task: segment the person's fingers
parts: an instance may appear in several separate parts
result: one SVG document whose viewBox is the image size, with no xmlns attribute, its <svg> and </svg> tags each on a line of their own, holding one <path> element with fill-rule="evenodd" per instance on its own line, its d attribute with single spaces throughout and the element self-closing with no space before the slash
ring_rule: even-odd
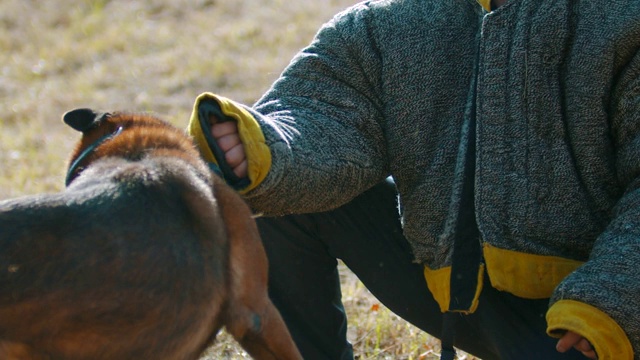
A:
<svg viewBox="0 0 640 360">
<path fill-rule="evenodd" d="M 567 331 L 560 339 L 557 343 L 556 348 L 559 352 L 563 353 L 567 351 L 579 343 L 583 338 L 582 336 L 576 333 L 571 331 Z"/>
<path fill-rule="evenodd" d="M 567 351 L 573 347 L 574 348 L 579 351 L 588 358 L 593 359 L 597 359 L 597 355 L 591 344 L 585 338 L 578 334 L 574 332 L 568 331 L 558 342 L 556 346 L 557 350 L 563 353 Z"/>
<path fill-rule="evenodd" d="M 591 345 L 586 339 L 582 338 L 575 346 L 574 344 L 574 348 L 579 351 L 584 352 L 592 351 L 593 349 Z"/>
<path fill-rule="evenodd" d="M 585 339 L 583 338 L 573 347 L 577 350 L 581 352 L 587 357 L 591 359 L 596 359 L 596 354 L 591 344 Z"/>
<path fill-rule="evenodd" d="M 243 178 L 247 176 L 248 174 L 248 163 L 246 160 L 244 161 L 234 168 L 234 171 L 235 175 L 239 178 Z"/>
<path fill-rule="evenodd" d="M 228 121 L 220 123 L 214 123 L 211 127 L 211 132 L 214 138 L 218 138 L 227 135 L 235 133 L 237 134 L 238 130 L 236 122 L 231 121 Z"/>
<path fill-rule="evenodd" d="M 248 165 L 244 148 L 238 133 L 237 123 L 230 121 L 220 123 L 216 122 L 215 116 L 210 118 L 212 124 L 211 129 L 212 136 L 216 139 L 218 145 L 225 154 L 225 159 L 228 164 L 233 170 L 236 175 L 240 178 L 246 177 L 248 173 Z"/>
<path fill-rule="evenodd" d="M 223 152 L 226 152 L 242 143 L 237 133 L 232 133 L 219 137 L 216 138 L 218 145 Z"/>
<path fill-rule="evenodd" d="M 234 168 L 240 165 L 244 161 L 246 160 L 246 156 L 244 152 L 243 144 L 239 144 L 229 149 L 225 154 L 225 158 L 230 167 Z"/>
<path fill-rule="evenodd" d="M 597 359 L 597 355 L 595 351 L 596 350 L 592 350 L 587 352 L 582 352 L 582 354 L 586 357 L 590 359 L 595 360 Z"/>
</svg>

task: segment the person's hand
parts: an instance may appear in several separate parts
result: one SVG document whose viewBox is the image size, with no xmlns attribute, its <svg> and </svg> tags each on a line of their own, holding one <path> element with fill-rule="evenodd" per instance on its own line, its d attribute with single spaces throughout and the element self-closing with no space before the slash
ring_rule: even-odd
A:
<svg viewBox="0 0 640 360">
<path fill-rule="evenodd" d="M 560 339 L 557 344 L 556 348 L 559 352 L 563 353 L 567 351 L 572 347 L 579 351 L 588 358 L 593 359 L 597 359 L 597 356 L 592 346 L 587 339 L 576 333 L 571 331 L 567 331 Z"/>
<path fill-rule="evenodd" d="M 238 178 L 242 178 L 246 177 L 248 173 L 247 168 L 248 166 L 246 156 L 243 145 L 240 139 L 238 132 L 237 124 L 232 121 L 228 121 L 220 123 L 213 117 L 210 119 L 211 127 L 211 131 L 212 135 L 217 142 L 219 147 L 225 154 L 225 160 L 233 170 L 235 174 Z"/>
</svg>

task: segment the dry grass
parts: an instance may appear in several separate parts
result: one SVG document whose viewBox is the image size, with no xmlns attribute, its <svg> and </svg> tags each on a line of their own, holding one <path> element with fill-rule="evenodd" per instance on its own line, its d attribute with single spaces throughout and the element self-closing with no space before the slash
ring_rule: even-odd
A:
<svg viewBox="0 0 640 360">
<path fill-rule="evenodd" d="M 303 1 L 265 0 L 151 0 L 146 1 L 70 0 L 2 0 L 0 8 L 0 199 L 36 193 L 62 190 L 66 157 L 78 135 L 62 124 L 60 117 L 66 111 L 80 106 L 106 110 L 128 110 L 152 112 L 180 126 L 185 126 L 195 97 L 203 91 L 214 91 L 245 103 L 252 103 L 263 93 L 297 51 L 309 42 L 320 24 L 357 0 L 325 0 Z M 438 342 L 395 316 L 382 306 L 371 296 L 353 274 L 343 267 L 343 294 L 350 322 L 350 337 L 359 359 L 435 359 Z M 207 359 L 241 359 L 247 357 L 225 333 L 206 355 Z"/>
</svg>

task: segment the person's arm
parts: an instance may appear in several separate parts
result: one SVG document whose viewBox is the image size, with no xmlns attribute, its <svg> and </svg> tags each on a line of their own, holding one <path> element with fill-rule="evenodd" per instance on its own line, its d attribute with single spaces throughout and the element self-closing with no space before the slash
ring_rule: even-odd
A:
<svg viewBox="0 0 640 360">
<path fill-rule="evenodd" d="M 570 344 L 588 350 L 584 342 L 565 331 L 577 334 L 589 342 L 600 359 L 634 359 L 634 353 L 640 356 L 640 271 L 638 267 L 640 263 L 640 90 L 640 52 L 632 60 L 620 76 L 612 93 L 613 102 L 610 108 L 611 135 L 615 153 L 612 157 L 618 174 L 618 180 L 625 190 L 612 212 L 612 219 L 605 231 L 597 239 L 587 262 L 562 281 L 555 290 L 547 316 L 549 334 L 555 336 L 565 335 L 562 348 Z"/>
<path fill-rule="evenodd" d="M 379 55 L 376 51 L 375 37 L 366 20 L 371 10 L 365 5 L 361 5 L 339 15 L 321 29 L 312 44 L 298 54 L 262 99 L 252 109 L 223 98 L 222 109 L 226 119 L 234 120 L 239 131 L 231 125 L 212 119 L 212 136 L 218 138 L 218 147 L 225 153 L 224 159 L 238 176 L 247 176 L 250 180 L 249 186 L 240 190 L 255 210 L 268 214 L 300 213 L 327 210 L 343 204 L 389 175 L 383 127 L 384 117 L 379 85 L 381 67 Z M 245 124 L 257 124 L 261 134 L 244 131 Z M 255 149 L 248 148 L 248 143 L 259 143 L 257 155 Z M 197 139 L 199 130 L 190 125 L 190 131 Z M 220 96 L 209 94 L 206 98 L 220 101 Z M 254 142 L 254 135 L 262 138 Z M 243 146 L 238 149 L 238 140 Z"/>
</svg>

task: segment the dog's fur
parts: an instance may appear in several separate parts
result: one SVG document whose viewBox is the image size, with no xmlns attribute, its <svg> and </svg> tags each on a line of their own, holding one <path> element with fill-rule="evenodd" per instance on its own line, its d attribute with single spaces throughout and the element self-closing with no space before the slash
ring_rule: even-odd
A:
<svg viewBox="0 0 640 360">
<path fill-rule="evenodd" d="M 250 210 L 239 196 L 211 171 L 201 159 L 191 140 L 181 131 L 151 116 L 125 113 L 97 114 L 87 109 L 77 109 L 64 115 L 65 122 L 84 134 L 70 160 L 69 186 L 60 193 L 25 197 L 0 202 L 0 359 L 197 359 L 223 326 L 256 359 L 296 359 L 301 358 L 280 316 L 267 296 L 267 260 Z M 110 136 L 119 128 L 123 129 L 117 136 Z"/>
</svg>

